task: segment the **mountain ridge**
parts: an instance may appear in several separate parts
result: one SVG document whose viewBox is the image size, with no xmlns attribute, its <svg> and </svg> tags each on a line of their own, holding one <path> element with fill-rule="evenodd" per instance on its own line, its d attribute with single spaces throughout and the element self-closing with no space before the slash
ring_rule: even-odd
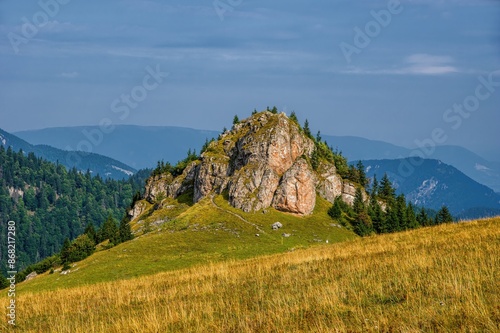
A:
<svg viewBox="0 0 500 333">
<path fill-rule="evenodd" d="M 152 126 L 116 125 L 114 131 L 106 136 L 99 145 L 93 147 L 95 152 L 117 159 L 137 169 L 144 168 L 152 168 L 156 166 L 157 161 L 163 160 L 174 163 L 182 159 L 188 149 L 199 149 L 207 139 L 216 138 L 221 132 L 174 126 Z M 471 151 L 459 146 L 436 146 L 433 152 L 425 158 L 442 160 L 443 162 L 454 166 L 476 181 L 500 192 L 500 163 L 490 161 Z M 335 149 L 339 150 L 351 161 L 386 158 L 393 159 L 409 157 L 416 153 L 419 149 L 402 147 L 382 141 L 352 136 L 337 136 L 322 134 L 323 139 Z M 91 131 L 99 128 L 98 126 L 88 127 L 55 128 L 62 132 L 56 136 L 54 128 L 26 131 L 16 132 L 20 137 L 32 142 L 48 144 L 58 148 L 65 148 L 67 143 L 74 148 L 81 140 L 88 140 L 82 133 L 83 128 Z M 175 145 L 170 144 L 175 141 Z"/>
<path fill-rule="evenodd" d="M 34 145 L 13 134 L 0 129 L 0 144 L 6 148 L 11 147 L 16 151 L 22 150 L 26 153 L 33 153 L 37 156 L 54 163 L 59 163 L 70 169 L 74 167 L 81 172 L 85 172 L 88 170 L 95 175 L 99 174 L 103 178 L 122 179 L 127 178 L 137 172 L 137 170 L 115 159 L 102 155 L 94 153 L 67 151 L 59 149 L 49 145 L 43 144 Z"/>
</svg>

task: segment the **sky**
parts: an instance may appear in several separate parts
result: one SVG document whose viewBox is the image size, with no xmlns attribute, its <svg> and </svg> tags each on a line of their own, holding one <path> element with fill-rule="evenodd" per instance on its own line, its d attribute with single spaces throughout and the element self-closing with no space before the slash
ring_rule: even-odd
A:
<svg viewBox="0 0 500 333">
<path fill-rule="evenodd" d="M 215 130 L 230 126 L 234 115 L 244 118 L 252 112 L 274 106 L 287 113 L 295 111 L 301 121 L 308 119 L 312 130 L 331 135 L 349 135 L 384 141 L 411 148 L 441 144 L 460 145 L 493 160 L 500 160 L 500 1 L 486 0 L 333 0 L 302 1 L 224 0 L 109 0 L 105 1 L 51 0 L 30 1 L 0 0 L 0 127 L 10 132 L 51 127 L 108 124 L 163 125 Z"/>
</svg>

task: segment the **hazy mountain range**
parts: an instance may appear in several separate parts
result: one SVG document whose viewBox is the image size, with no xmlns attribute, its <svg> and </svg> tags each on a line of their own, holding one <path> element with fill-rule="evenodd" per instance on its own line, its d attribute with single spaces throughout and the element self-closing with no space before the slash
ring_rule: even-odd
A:
<svg viewBox="0 0 500 333">
<path fill-rule="evenodd" d="M 163 160 L 175 163 L 185 157 L 188 149 L 200 149 L 206 139 L 217 138 L 220 132 L 179 127 L 148 127 L 128 125 L 116 126 L 110 133 L 104 133 L 98 126 L 49 128 L 45 129 L 16 132 L 19 137 L 34 144 L 45 144 L 61 149 L 69 150 L 78 148 L 114 158 L 136 169 L 155 167 L 158 160 Z M 465 148 L 456 146 L 437 146 L 431 154 L 423 154 L 425 158 L 440 160 L 445 163 L 453 166 L 474 180 L 491 188 L 500 193 L 500 163 L 487 160 Z M 323 139 L 327 141 L 330 146 L 341 151 L 351 161 L 374 159 L 396 159 L 408 157 L 416 154 L 423 155 L 419 151 L 395 145 L 385 142 L 350 136 L 338 136 L 322 135 Z"/>
<path fill-rule="evenodd" d="M 85 172 L 88 170 L 95 175 L 99 174 L 104 178 L 123 179 L 133 175 L 137 170 L 119 161 L 109 157 L 93 153 L 74 152 L 66 151 L 43 144 L 33 145 L 18 137 L 0 129 L 0 144 L 6 148 L 11 147 L 15 151 L 23 150 L 26 153 L 33 153 L 37 156 L 52 162 L 61 164 L 69 168 L 75 167 L 78 171 Z M 63 142 L 65 141 L 64 136 L 59 139 Z"/>
<path fill-rule="evenodd" d="M 407 159 L 362 160 L 368 177 L 372 178 L 375 174 L 380 181 L 385 172 L 396 189 L 397 193 L 403 193 L 410 202 L 415 205 L 438 210 L 443 205 L 447 205 L 453 215 L 462 218 L 472 218 L 480 216 L 494 216 L 500 214 L 500 195 L 488 187 L 473 180 L 454 167 L 438 160 L 428 159 Z M 411 164 L 415 165 L 412 171 Z"/>
</svg>

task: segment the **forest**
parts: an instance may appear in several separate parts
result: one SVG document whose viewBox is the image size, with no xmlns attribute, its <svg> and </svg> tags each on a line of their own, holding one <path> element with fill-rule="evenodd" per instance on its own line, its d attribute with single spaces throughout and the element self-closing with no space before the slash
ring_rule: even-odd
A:
<svg viewBox="0 0 500 333">
<path fill-rule="evenodd" d="M 14 221 L 16 228 L 16 243 L 17 269 L 21 270 L 31 264 L 53 255 L 61 250 L 65 239 L 74 240 L 90 226 L 97 230 L 110 216 L 119 221 L 124 217 L 136 193 L 143 190 L 145 179 L 150 175 L 150 170 L 143 170 L 126 180 L 117 180 L 105 179 L 98 175 L 93 175 L 88 171 L 83 173 L 74 168 L 69 170 L 59 163 L 52 163 L 37 157 L 32 153 L 15 152 L 10 148 L 6 149 L 0 146 L 0 258 L 6 258 L 7 221 Z M 1 273 L 5 274 L 6 267 L 2 267 Z"/>
</svg>

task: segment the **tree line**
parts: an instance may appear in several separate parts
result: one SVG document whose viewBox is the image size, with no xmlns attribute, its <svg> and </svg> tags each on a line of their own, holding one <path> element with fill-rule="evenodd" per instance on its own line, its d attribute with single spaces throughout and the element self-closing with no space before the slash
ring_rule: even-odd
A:
<svg viewBox="0 0 500 333">
<path fill-rule="evenodd" d="M 16 221 L 16 250 L 18 270 L 20 271 L 32 264 L 59 253 L 66 238 L 72 242 L 90 226 L 98 230 L 111 216 L 114 220 L 122 220 L 131 204 L 135 193 L 143 190 L 145 180 L 150 174 L 149 170 L 142 171 L 126 180 L 104 179 L 98 175 L 93 176 L 90 171 L 83 173 L 74 168 L 68 170 L 61 164 L 49 162 L 37 157 L 32 153 L 15 152 L 10 148 L 6 149 L 0 145 L 0 258 L 6 258 L 7 221 Z M 2 267 L 1 272 L 5 274 L 6 267 Z"/>
<path fill-rule="evenodd" d="M 344 202 L 340 196 L 335 199 L 333 204 L 328 213 L 332 218 L 338 221 L 343 225 L 351 229 L 359 235 L 363 236 L 373 234 L 379 234 L 403 231 L 420 227 L 452 222 L 453 218 L 446 206 L 444 206 L 437 212 L 422 207 L 418 208 L 406 200 L 404 194 L 397 195 L 394 188 L 386 173 L 379 183 L 375 175 L 371 183 L 371 189 L 367 190 L 366 188 L 368 181 L 364 172 L 364 168 L 362 163 L 358 162 L 357 167 L 352 169 L 351 180 L 357 180 L 355 196 L 352 206 Z"/>
</svg>

